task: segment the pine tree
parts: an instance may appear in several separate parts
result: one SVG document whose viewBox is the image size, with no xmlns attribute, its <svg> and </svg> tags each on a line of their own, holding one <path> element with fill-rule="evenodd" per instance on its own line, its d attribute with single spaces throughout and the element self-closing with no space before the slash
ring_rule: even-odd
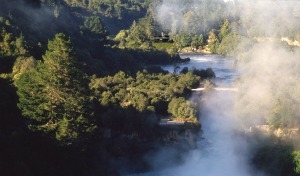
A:
<svg viewBox="0 0 300 176">
<path fill-rule="evenodd" d="M 207 41 L 208 45 L 208 47 L 212 53 L 216 53 L 217 51 L 217 49 L 220 43 L 218 39 L 216 33 L 215 35 L 215 30 L 213 30 L 209 33 L 209 37 Z"/>
<path fill-rule="evenodd" d="M 222 41 L 230 32 L 230 23 L 228 19 L 226 19 L 221 27 L 220 32 L 218 38 L 219 36 L 219 41 Z"/>
<path fill-rule="evenodd" d="M 21 109 L 23 116 L 28 118 L 29 125 L 29 129 L 33 131 L 38 131 L 57 139 L 62 145 L 70 144 L 81 141 L 87 137 L 94 131 L 96 127 L 93 121 L 93 114 L 89 94 L 88 81 L 87 76 L 76 67 L 76 60 L 71 45 L 70 39 L 62 33 L 60 33 L 55 36 L 54 40 L 48 42 L 48 49 L 43 57 L 43 62 L 39 63 L 35 70 L 24 73 L 16 82 L 18 90 L 19 102 L 18 107 Z"/>
</svg>

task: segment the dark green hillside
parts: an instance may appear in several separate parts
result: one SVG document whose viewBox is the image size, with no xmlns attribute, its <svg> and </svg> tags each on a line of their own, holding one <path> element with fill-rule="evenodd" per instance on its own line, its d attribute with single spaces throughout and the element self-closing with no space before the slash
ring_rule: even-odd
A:
<svg viewBox="0 0 300 176">
<path fill-rule="evenodd" d="M 151 171 L 155 167 L 146 157 L 162 148 L 174 148 L 175 154 L 168 159 L 180 162 L 184 154 L 195 145 L 194 134 L 202 130 L 199 119 L 201 108 L 200 98 L 192 98 L 192 89 L 204 85 L 211 88 L 211 81 L 205 80 L 216 77 L 214 71 L 210 68 L 202 70 L 184 68 L 180 72 L 179 67 L 174 69 L 174 73 L 165 72 L 160 66 L 166 64 L 175 66 L 180 62 L 189 62 L 189 58 L 181 59 L 178 54 L 184 47 L 194 52 L 203 51 L 233 56 L 242 52 L 246 61 L 249 56 L 245 52 L 251 51 L 258 41 L 257 37 L 266 38 L 270 36 L 262 32 L 260 26 L 246 23 L 256 18 L 247 17 L 243 22 L 236 12 L 234 3 L 221 0 L 177 1 L 178 8 L 173 0 L 17 0 L 0 0 L 0 175 L 9 176 L 76 176 L 121 175 Z M 276 171 L 295 175 L 299 173 L 299 149 L 279 147 L 262 145 L 254 151 L 250 162 L 257 168 L 272 174 Z M 290 99 L 278 96 L 278 101 L 274 101 L 266 122 L 277 127 L 291 127 L 296 121 L 299 125 L 298 115 L 298 93 L 300 88 L 282 89 L 276 85 L 273 90 L 285 90 L 282 95 L 288 95 Z M 299 39 L 299 32 L 290 29 L 286 31 L 280 31 L 274 35 L 278 37 L 285 35 L 293 39 Z M 293 13 L 289 13 L 294 24 L 298 18 L 296 7 Z M 281 16 L 277 16 L 267 24 L 278 24 Z M 241 107 L 247 119 L 250 107 Z M 268 164 L 274 154 L 281 153 L 272 164 Z M 285 46 L 297 55 L 296 47 Z M 283 161 L 287 161 L 282 169 L 274 170 L 277 166 L 282 165 Z M 172 7 L 172 14 L 163 8 Z M 174 25 L 172 19 L 178 22 Z"/>
<path fill-rule="evenodd" d="M 176 53 L 170 54 L 164 51 L 158 51 L 152 45 L 151 41 L 143 41 L 141 47 L 116 47 L 119 43 L 108 36 L 121 29 L 129 29 L 135 21 L 142 21 L 138 24 L 151 24 L 142 22 L 149 18 L 139 19 L 145 16 L 149 3 L 145 1 L 116 1 L 114 5 L 109 1 L 88 1 L 96 4 L 89 4 L 85 1 L 75 1 L 47 0 L 43 1 L 25 0 L 16 0 L 12 1 L 4 0 L 0 7 L 0 123 L 0 175 L 26 175 L 30 176 L 47 175 L 79 175 L 120 175 L 120 166 L 126 166 L 126 172 L 151 169 L 149 165 L 143 160 L 143 155 L 148 151 L 160 145 L 160 128 L 158 124 L 161 117 L 169 116 L 189 122 L 193 128 L 200 129 L 200 124 L 197 119 L 196 105 L 188 99 L 192 89 L 202 80 L 195 70 L 175 75 L 165 72 L 154 64 L 171 64 L 182 61 Z M 185 114 L 178 114 L 174 111 L 167 110 L 171 101 L 180 100 L 180 106 L 188 108 Z M 133 43 L 140 39 L 134 37 L 134 32 L 144 35 L 143 30 L 133 30 L 128 42 Z"/>
<path fill-rule="evenodd" d="M 69 5 L 73 7 L 80 7 L 89 11 L 97 14 L 100 15 L 103 20 L 105 24 L 108 28 L 111 34 L 115 34 L 118 33 L 121 29 L 125 29 L 129 28 L 133 21 L 140 18 L 144 17 L 146 15 L 148 7 L 151 2 L 152 1 L 146 0 L 124 0 L 126 1 L 118 0 L 102 0 L 86 1 L 66 0 L 65 2 Z"/>
</svg>

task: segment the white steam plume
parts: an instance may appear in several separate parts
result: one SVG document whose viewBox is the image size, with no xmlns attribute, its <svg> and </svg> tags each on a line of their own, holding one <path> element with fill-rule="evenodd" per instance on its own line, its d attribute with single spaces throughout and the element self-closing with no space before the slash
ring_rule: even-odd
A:
<svg viewBox="0 0 300 176">
<path fill-rule="evenodd" d="M 230 15 L 226 12 L 230 12 L 226 8 L 225 4 L 223 0 L 212 0 L 208 1 L 202 0 L 192 0 L 188 1 L 176 0 L 162 0 L 160 3 L 156 4 L 155 10 L 155 14 L 156 20 L 161 26 L 165 30 L 174 34 L 180 31 L 183 32 L 192 33 L 196 34 L 209 32 L 210 29 L 219 26 L 222 21 L 224 17 Z"/>
<path fill-rule="evenodd" d="M 185 164 L 174 169 L 172 173 L 175 173 L 179 176 L 196 176 L 200 175 L 211 176 L 224 175 L 237 176 L 241 176 L 259 175 L 259 173 L 253 171 L 248 162 L 248 142 L 234 132 L 237 127 L 236 124 L 235 114 L 233 110 L 235 97 L 233 92 L 226 92 L 216 91 L 211 93 L 210 93 L 204 97 L 201 122 L 203 127 L 203 134 L 204 140 L 200 141 L 198 149 L 190 153 L 186 158 Z"/>
<path fill-rule="evenodd" d="M 234 14 L 239 18 L 238 22 L 241 35 L 246 36 L 256 41 L 252 48 L 246 53 L 246 57 L 240 60 L 237 66 L 241 75 L 237 84 L 239 87 L 239 92 L 234 99 L 232 95 L 216 93 L 209 94 L 204 105 L 201 121 L 203 128 L 205 140 L 200 142 L 199 148 L 188 155 L 184 164 L 180 166 L 163 172 L 162 175 L 190 176 L 203 175 L 209 176 L 222 175 L 241 176 L 264 175 L 252 169 L 249 163 L 250 154 L 248 149 L 251 145 L 240 137 L 235 135 L 234 131 L 240 128 L 242 123 L 246 127 L 268 123 L 268 117 L 279 99 L 281 103 L 294 105 L 286 109 L 290 116 L 295 118 L 289 121 L 289 126 L 300 122 L 300 91 L 300 54 L 299 47 L 294 48 L 281 41 L 285 37 L 297 46 L 296 40 L 300 41 L 300 2 L 296 1 L 246 0 L 234 0 Z M 185 12 L 190 11 L 190 17 L 201 17 L 195 14 L 206 13 L 207 6 L 203 6 L 203 1 L 189 1 L 193 2 L 191 6 L 187 6 L 181 1 L 163 0 L 161 4 L 157 7 L 157 19 L 162 26 L 173 32 L 177 32 L 180 30 L 190 31 L 187 27 L 190 23 L 198 23 L 197 32 L 205 32 L 202 27 L 205 21 L 210 18 L 208 13 L 206 19 L 190 19 Z M 214 18 L 217 25 L 218 19 L 225 16 L 219 12 L 219 16 Z M 204 149 L 210 149 L 208 152 Z"/>
<path fill-rule="evenodd" d="M 240 94 L 237 100 L 237 110 L 245 126 L 252 126 L 266 124 L 274 111 L 276 103 L 280 102 L 284 106 L 291 104 L 300 106 L 300 95 L 298 82 L 300 78 L 299 72 L 300 68 L 299 51 L 299 47 L 289 46 L 284 42 L 280 41 L 284 38 L 293 41 L 298 39 L 300 32 L 299 13 L 300 1 L 259 1 L 251 2 L 241 1 L 238 7 L 240 7 L 240 19 L 247 30 L 249 36 L 257 40 L 256 44 L 252 48 L 246 55 L 248 55 L 238 65 L 240 70 L 241 76 L 239 83 L 240 90 Z M 292 116 L 300 113 L 299 108 L 289 106 L 288 113 Z M 287 120 L 287 126 L 291 126 L 299 120 L 292 118 Z"/>
</svg>

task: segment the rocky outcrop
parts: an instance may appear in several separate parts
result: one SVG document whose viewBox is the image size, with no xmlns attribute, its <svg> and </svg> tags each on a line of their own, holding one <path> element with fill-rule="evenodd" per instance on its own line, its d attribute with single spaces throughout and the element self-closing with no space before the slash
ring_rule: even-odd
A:
<svg viewBox="0 0 300 176">
<path fill-rule="evenodd" d="M 165 118 L 160 120 L 159 125 L 160 133 L 160 137 L 162 142 L 167 145 L 178 144 L 182 144 L 187 145 L 191 148 L 195 148 L 196 146 L 196 137 L 201 127 L 193 123 L 192 123 L 185 121 L 179 121 L 173 120 L 169 118 Z"/>
<path fill-rule="evenodd" d="M 175 129 L 168 129 L 170 130 L 165 130 L 165 133 L 161 135 L 162 139 L 162 140 L 165 145 L 180 144 L 185 144 L 191 148 L 195 148 L 196 146 L 196 135 L 192 130 L 188 129 L 183 130 Z"/>
</svg>

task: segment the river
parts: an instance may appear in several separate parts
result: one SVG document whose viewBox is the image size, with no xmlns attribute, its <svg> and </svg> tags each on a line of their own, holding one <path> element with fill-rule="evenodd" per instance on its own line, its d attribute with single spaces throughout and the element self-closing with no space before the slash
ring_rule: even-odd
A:
<svg viewBox="0 0 300 176">
<path fill-rule="evenodd" d="M 137 174 L 134 176 L 218 176 L 222 175 L 235 176 L 249 176 L 251 168 L 248 165 L 248 156 L 247 143 L 242 139 L 236 135 L 237 120 L 234 111 L 234 104 L 236 92 L 222 91 L 212 91 L 214 92 L 207 93 L 201 98 L 202 105 L 200 110 L 201 114 L 200 121 L 202 125 L 203 134 L 199 135 L 199 139 L 197 143 L 197 147 L 186 155 L 184 162 L 178 166 L 154 172 L 141 174 Z M 217 86 L 224 87 L 231 87 L 238 74 L 234 68 L 234 60 L 232 59 L 217 55 L 210 55 L 192 54 L 186 55 L 184 54 L 180 56 L 184 58 L 188 57 L 192 60 L 190 62 L 177 65 L 176 67 L 180 67 L 179 70 L 185 67 L 201 69 L 212 68 L 216 75 L 216 79 L 214 80 Z M 166 66 L 163 68 L 173 73 L 174 69 L 174 65 L 172 66 Z M 192 98 L 200 98 L 195 96 Z"/>
<path fill-rule="evenodd" d="M 218 55 L 198 54 L 181 54 L 180 57 L 183 58 L 191 58 L 190 62 L 182 63 L 175 66 L 180 68 L 177 69 L 179 72 L 182 68 L 187 67 L 190 69 L 194 68 L 199 69 L 201 69 L 212 68 L 216 75 L 216 79 L 215 82 L 220 86 L 231 86 L 234 80 L 237 76 L 238 75 L 234 68 L 234 61 L 233 59 Z M 169 66 L 165 66 L 162 68 L 170 72 L 174 72 L 174 65 L 170 65 Z"/>
</svg>

